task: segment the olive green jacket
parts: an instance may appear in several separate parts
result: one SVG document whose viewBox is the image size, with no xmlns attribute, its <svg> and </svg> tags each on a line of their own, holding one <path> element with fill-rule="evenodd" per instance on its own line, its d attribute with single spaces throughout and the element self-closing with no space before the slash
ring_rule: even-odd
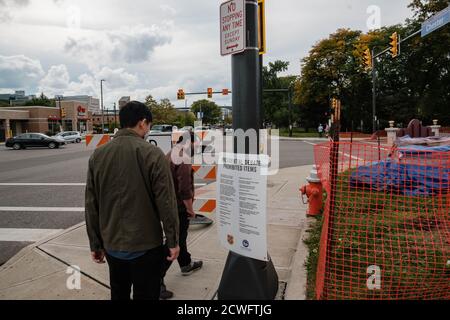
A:
<svg viewBox="0 0 450 320">
<path fill-rule="evenodd" d="M 85 214 L 87 231 L 92 252 L 102 250 L 134 252 L 150 250 L 163 244 L 163 228 L 166 238 L 167 245 L 172 249 L 178 245 L 179 222 L 176 197 L 170 169 L 164 154 L 160 149 L 146 142 L 133 131 L 129 129 L 123 129 L 118 132 L 112 141 L 97 149 L 90 158 L 85 195 Z"/>
</svg>

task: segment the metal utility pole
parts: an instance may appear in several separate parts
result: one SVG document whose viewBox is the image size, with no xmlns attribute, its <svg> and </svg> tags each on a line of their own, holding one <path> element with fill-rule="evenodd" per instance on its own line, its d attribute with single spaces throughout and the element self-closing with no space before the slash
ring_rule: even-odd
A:
<svg viewBox="0 0 450 320">
<path fill-rule="evenodd" d="M 261 123 L 261 104 L 262 100 L 260 62 L 258 42 L 258 0 L 247 0 L 245 4 L 246 8 L 246 31 L 247 37 L 246 50 L 232 56 L 233 126 L 235 132 L 239 129 L 245 130 L 254 129 L 258 135 Z M 278 290 L 278 276 L 270 257 L 268 262 L 249 258 L 230 251 L 224 269 L 218 291 L 218 300 L 270 300 L 274 299 Z M 245 150 L 237 150 L 237 145 L 234 146 L 234 152 L 250 154 L 251 148 L 248 139 L 245 143 Z"/>
<path fill-rule="evenodd" d="M 103 96 L 103 82 L 105 82 L 106 81 L 102 79 L 100 82 L 101 88 L 101 114 L 102 122 L 101 120 L 102 126 L 102 134 L 104 134 L 104 113 Z"/>
<path fill-rule="evenodd" d="M 372 80 L 373 86 L 372 97 L 372 101 L 373 121 L 373 132 L 374 134 L 377 130 L 377 128 L 376 121 L 377 123 L 376 106 L 376 74 L 375 61 L 376 63 L 375 51 L 376 50 L 372 49 Z"/>
<path fill-rule="evenodd" d="M 58 95 L 54 97 L 56 98 L 54 99 L 58 100 L 59 110 L 60 122 L 59 120 L 60 126 L 60 131 L 64 130 L 63 129 L 62 114 L 61 100 L 63 97 L 59 95 Z"/>
<path fill-rule="evenodd" d="M 114 126 L 116 129 L 117 125 L 117 118 L 116 107 L 116 103 L 114 103 Z"/>
</svg>

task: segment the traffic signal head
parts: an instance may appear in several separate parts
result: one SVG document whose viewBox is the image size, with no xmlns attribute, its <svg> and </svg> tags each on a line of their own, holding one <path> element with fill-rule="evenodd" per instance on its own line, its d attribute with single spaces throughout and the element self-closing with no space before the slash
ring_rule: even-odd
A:
<svg viewBox="0 0 450 320">
<path fill-rule="evenodd" d="M 222 95 L 226 96 L 229 95 L 229 89 L 223 89 L 222 91 Z"/>
<path fill-rule="evenodd" d="M 184 100 L 185 98 L 185 94 L 183 89 L 179 89 L 177 95 L 177 99 L 180 100 Z"/>
<path fill-rule="evenodd" d="M 398 34 L 399 33 L 395 32 L 391 35 L 390 40 L 391 40 L 390 45 L 390 50 L 392 57 L 392 58 L 396 58 L 398 55 Z"/>
<path fill-rule="evenodd" d="M 372 62 L 372 55 L 370 49 L 366 49 L 364 53 L 364 64 L 366 68 L 367 69 L 371 69 L 373 67 Z"/>
<path fill-rule="evenodd" d="M 213 89 L 212 88 L 208 88 L 207 91 L 208 98 L 211 99 L 213 96 Z"/>
<path fill-rule="evenodd" d="M 61 115 L 62 117 L 66 117 L 66 112 L 65 108 L 61 108 Z"/>
</svg>

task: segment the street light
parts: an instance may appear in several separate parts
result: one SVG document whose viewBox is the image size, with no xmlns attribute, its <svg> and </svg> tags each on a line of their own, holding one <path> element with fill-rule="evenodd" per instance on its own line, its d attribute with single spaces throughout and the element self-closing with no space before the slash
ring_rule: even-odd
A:
<svg viewBox="0 0 450 320">
<path fill-rule="evenodd" d="M 101 91 L 101 108 L 102 122 L 101 120 L 102 126 L 102 134 L 104 134 L 104 114 L 103 97 L 103 82 L 106 82 L 106 80 L 102 79 L 101 81 L 100 79 Z"/>
<path fill-rule="evenodd" d="M 61 105 L 61 101 L 63 98 L 63 96 L 61 95 L 56 95 L 55 98 L 55 100 L 58 100 L 59 104 L 60 123 L 60 131 L 63 131 L 63 124 L 62 119 L 63 117 Z"/>
</svg>

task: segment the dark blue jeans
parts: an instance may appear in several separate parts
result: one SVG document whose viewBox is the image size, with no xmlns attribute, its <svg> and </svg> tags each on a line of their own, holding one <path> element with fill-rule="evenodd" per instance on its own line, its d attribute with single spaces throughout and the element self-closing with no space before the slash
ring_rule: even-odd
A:
<svg viewBox="0 0 450 320">
<path fill-rule="evenodd" d="M 164 257 L 164 249 L 161 245 L 160 247 L 150 250 L 144 255 L 138 258 L 131 260 L 123 260 L 115 258 L 107 254 L 106 257 L 109 267 L 111 292 L 111 300 L 130 300 L 131 287 L 133 290 L 133 300 L 159 300 L 160 290 L 160 272 Z"/>
<path fill-rule="evenodd" d="M 188 234 L 189 224 L 188 214 L 186 208 L 183 206 L 178 208 L 179 218 L 179 239 L 180 253 L 177 260 L 180 268 L 187 266 L 191 263 L 191 255 L 188 251 L 187 246 L 187 238 Z M 162 278 L 164 278 L 168 269 L 169 269 L 172 263 L 165 258 L 164 259 L 162 270 Z M 165 257 L 169 256 L 170 254 L 169 250 L 167 246 L 165 246 Z"/>
</svg>

